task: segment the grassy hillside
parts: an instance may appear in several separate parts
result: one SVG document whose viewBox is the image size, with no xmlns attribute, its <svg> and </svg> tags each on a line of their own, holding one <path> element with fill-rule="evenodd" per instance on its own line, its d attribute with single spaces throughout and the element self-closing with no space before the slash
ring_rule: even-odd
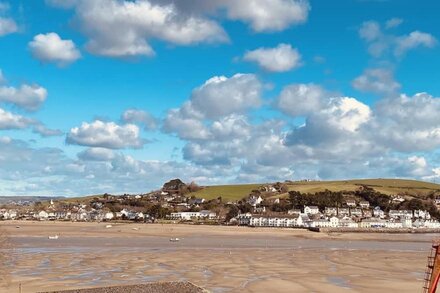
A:
<svg viewBox="0 0 440 293">
<path fill-rule="evenodd" d="M 402 193 L 407 193 L 415 196 L 419 194 L 423 195 L 433 191 L 440 191 L 440 185 L 432 183 L 413 180 L 391 179 L 360 179 L 358 180 L 332 181 L 300 182 L 295 182 L 288 185 L 289 189 L 306 193 L 314 193 L 328 189 L 332 191 L 354 191 L 362 185 L 365 185 L 374 189 L 379 192 L 390 195 Z"/>
<path fill-rule="evenodd" d="M 392 179 L 359 179 L 357 180 L 329 181 L 296 182 L 288 183 L 289 190 L 299 191 L 303 193 L 315 193 L 327 189 L 333 191 L 353 191 L 357 189 L 362 185 L 368 186 L 379 192 L 389 195 L 405 193 L 415 196 L 420 195 L 424 195 L 431 192 L 436 191 L 440 192 L 440 185 L 428 182 L 412 180 Z M 263 184 L 230 185 L 210 186 L 190 195 L 207 199 L 213 199 L 221 196 L 225 200 L 239 200 L 248 195 L 254 189 L 256 189 Z M 287 197 L 288 193 L 276 197 Z"/>
<path fill-rule="evenodd" d="M 263 184 L 245 184 L 243 185 L 229 185 L 209 186 L 197 192 L 190 194 L 189 196 L 193 195 L 199 198 L 212 199 L 218 198 L 220 195 L 224 201 L 234 201 L 239 200 L 249 195 L 251 191 L 257 188 Z"/>
</svg>

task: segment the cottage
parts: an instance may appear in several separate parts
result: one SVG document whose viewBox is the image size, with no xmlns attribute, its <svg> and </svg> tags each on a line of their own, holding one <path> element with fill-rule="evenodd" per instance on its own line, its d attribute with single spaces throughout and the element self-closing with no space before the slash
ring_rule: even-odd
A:
<svg viewBox="0 0 440 293">
<path fill-rule="evenodd" d="M 337 215 L 337 208 L 335 207 L 325 207 L 325 212 L 324 212 L 326 216 L 333 216 Z"/>
<path fill-rule="evenodd" d="M 261 214 L 266 212 L 266 207 L 264 206 L 260 207 L 254 207 L 254 212 L 260 214 Z"/>
<path fill-rule="evenodd" d="M 248 202 L 251 206 L 256 207 L 256 206 L 261 204 L 263 202 L 263 198 L 260 196 L 256 197 L 258 196 L 251 196 L 248 200 Z"/>
<path fill-rule="evenodd" d="M 385 216 L 385 212 L 382 210 L 381 209 L 379 206 L 376 206 L 373 210 L 373 216 L 377 218 L 384 218 Z"/>
<path fill-rule="evenodd" d="M 236 218 L 238 222 L 239 225 L 246 225 L 246 226 L 250 224 L 250 219 L 252 218 L 252 214 L 250 213 L 245 213 L 243 214 L 238 214 L 238 216 Z"/>
<path fill-rule="evenodd" d="M 333 227 L 338 227 L 339 225 L 339 218 L 338 218 L 335 216 L 334 216 L 329 219 L 330 223 L 330 226 Z"/>
<path fill-rule="evenodd" d="M 359 204 L 359 206 L 363 209 L 368 209 L 370 207 L 370 203 L 367 201 L 361 201 Z"/>
<path fill-rule="evenodd" d="M 114 217 L 114 213 L 112 212 L 108 212 L 104 214 L 104 219 L 108 221 L 113 219 Z"/>
<path fill-rule="evenodd" d="M 371 218 L 373 215 L 373 213 L 371 209 L 362 209 L 362 216 L 365 218 Z"/>
<path fill-rule="evenodd" d="M 44 211 L 40 211 L 37 216 L 40 221 L 43 220 L 47 220 L 49 216 L 49 215 L 46 211 L 42 210 Z"/>
<path fill-rule="evenodd" d="M 323 219 L 318 219 L 320 220 L 314 220 L 310 222 L 310 227 L 315 227 L 326 228 L 331 227 L 331 222 L 327 220 Z"/>
<path fill-rule="evenodd" d="M 304 213 L 308 215 L 314 215 L 319 213 L 319 208 L 316 206 L 304 206 Z"/>
<path fill-rule="evenodd" d="M 341 219 L 339 219 L 339 227 L 354 228 L 358 228 L 358 224 L 354 222 L 351 218 L 345 217 Z"/>
<path fill-rule="evenodd" d="M 362 217 L 362 210 L 358 208 L 350 208 L 350 215 L 353 217 Z"/>
<path fill-rule="evenodd" d="M 345 202 L 348 207 L 356 207 L 356 201 L 353 199 L 347 199 L 346 202 Z"/>
<path fill-rule="evenodd" d="M 297 215 L 301 214 L 301 210 L 299 209 L 291 209 L 287 211 L 288 215 Z"/>
<path fill-rule="evenodd" d="M 350 214 L 349 208 L 338 208 L 338 216 L 340 217 L 349 216 Z"/>
</svg>

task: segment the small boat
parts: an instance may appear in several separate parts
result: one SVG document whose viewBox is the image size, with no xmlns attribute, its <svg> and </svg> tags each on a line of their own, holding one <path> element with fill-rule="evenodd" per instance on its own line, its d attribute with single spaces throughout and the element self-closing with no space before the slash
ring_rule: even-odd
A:
<svg viewBox="0 0 440 293">
<path fill-rule="evenodd" d="M 170 238 L 170 240 L 168 241 L 173 242 L 177 242 L 181 240 L 178 238 Z"/>
<path fill-rule="evenodd" d="M 106 225 L 105 228 L 111 228 L 113 226 L 111 225 Z"/>
<path fill-rule="evenodd" d="M 138 231 L 140 229 L 138 228 L 132 228 L 132 230 Z"/>
<path fill-rule="evenodd" d="M 48 236 L 48 239 L 53 240 L 55 240 L 59 238 L 59 236 L 57 235 L 53 236 Z"/>
</svg>

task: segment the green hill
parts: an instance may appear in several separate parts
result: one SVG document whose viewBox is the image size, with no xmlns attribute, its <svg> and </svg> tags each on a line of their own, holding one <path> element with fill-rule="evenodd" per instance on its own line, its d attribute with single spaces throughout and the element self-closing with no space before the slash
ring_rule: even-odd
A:
<svg viewBox="0 0 440 293">
<path fill-rule="evenodd" d="M 314 193 L 328 189 L 332 191 L 353 191 L 364 185 L 372 188 L 379 192 L 390 195 L 406 193 L 415 197 L 422 196 L 432 192 L 440 192 L 440 185 L 433 183 L 413 180 L 393 179 L 358 179 L 356 180 L 326 181 L 311 181 L 307 182 L 303 181 L 290 182 L 286 183 L 290 191 L 299 191 L 303 193 Z M 199 198 L 212 199 L 217 198 L 221 196 L 224 200 L 229 200 L 234 201 L 239 200 L 249 195 L 252 190 L 256 189 L 265 183 L 259 184 L 229 185 L 208 186 L 197 192 L 191 194 L 188 196 L 195 196 Z M 276 197 L 287 197 L 287 194 L 283 194 Z"/>
</svg>

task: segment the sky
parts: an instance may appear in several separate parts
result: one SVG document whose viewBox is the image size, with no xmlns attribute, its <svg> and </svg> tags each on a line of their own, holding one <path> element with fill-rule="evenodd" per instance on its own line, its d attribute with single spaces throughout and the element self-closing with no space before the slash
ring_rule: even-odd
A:
<svg viewBox="0 0 440 293">
<path fill-rule="evenodd" d="M 18 195 L 73 196 L 103 193 L 142 193 L 158 188 L 167 180 L 176 178 L 205 185 L 311 179 L 320 180 L 362 178 L 409 178 L 434 182 L 440 179 L 440 22 L 440 2 L 433 0 L 342 0 L 336 1 L 300 0 L 0 0 L 0 196 Z"/>
</svg>

